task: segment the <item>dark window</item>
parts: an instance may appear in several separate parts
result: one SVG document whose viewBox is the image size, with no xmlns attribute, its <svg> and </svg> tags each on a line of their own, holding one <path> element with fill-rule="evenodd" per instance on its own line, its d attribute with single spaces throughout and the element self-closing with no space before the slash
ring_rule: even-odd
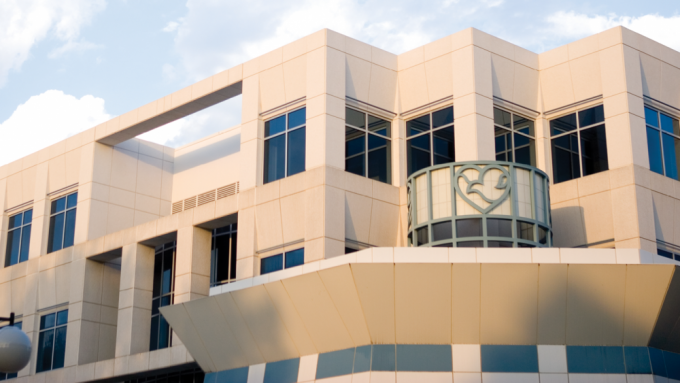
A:
<svg viewBox="0 0 680 383">
<path fill-rule="evenodd" d="M 534 225 L 531 223 L 519 221 L 517 221 L 517 236 L 519 239 L 523 239 L 533 241 L 534 239 Z"/>
<path fill-rule="evenodd" d="M 40 330 L 38 344 L 36 367 L 36 372 L 42 372 L 62 368 L 64 365 L 68 317 L 68 310 L 65 310 L 42 316 L 40 319 Z"/>
<path fill-rule="evenodd" d="M 211 286 L 214 286 L 230 282 L 236 279 L 236 269 L 237 229 L 237 224 L 236 223 L 213 230 L 211 259 Z"/>
<path fill-rule="evenodd" d="M 203 371 L 199 368 L 190 368 L 185 370 L 167 373 L 158 374 L 157 372 L 153 372 L 145 374 L 134 374 L 138 377 L 122 381 L 125 383 L 204 383 L 205 375 Z M 218 373 L 213 373 L 214 375 Z"/>
<path fill-rule="evenodd" d="M 49 253 L 73 246 L 74 242 L 75 227 L 76 221 L 77 192 L 64 197 L 51 201 L 50 222 L 48 240 L 48 247 L 47 252 Z"/>
<path fill-rule="evenodd" d="M 493 248 L 501 247 L 505 248 L 509 248 L 513 247 L 513 243 L 512 242 L 500 241 L 493 241 L 489 240 L 488 242 L 487 240 L 488 246 L 486 247 Z"/>
<path fill-rule="evenodd" d="M 158 246 L 155 250 L 155 255 L 152 298 L 151 326 L 150 345 L 150 351 L 170 347 L 172 330 L 158 309 L 173 304 L 174 296 L 174 270 L 176 243 L 171 242 L 164 245 Z"/>
<path fill-rule="evenodd" d="M 536 162 L 535 157 L 534 121 L 521 116 L 498 108 L 494 108 L 495 140 L 496 160 L 514 162 L 534 166 Z"/>
<path fill-rule="evenodd" d="M 28 259 L 31 231 L 32 213 L 32 209 L 17 214 L 10 217 L 8 228 L 5 267 L 29 260 Z"/>
<path fill-rule="evenodd" d="M 299 266 L 304 264 L 304 248 L 298 249 L 275 255 L 264 258 L 261 259 L 260 268 L 260 273 L 261 275 L 293 267 Z"/>
<path fill-rule="evenodd" d="M 492 237 L 505 237 L 512 238 L 512 220 L 502 219 L 497 219 L 487 218 L 487 236 Z"/>
<path fill-rule="evenodd" d="M 608 170 L 607 148 L 603 106 L 600 105 L 549 121 L 552 135 L 551 144 L 553 166 L 553 181 L 557 183 Z"/>
<path fill-rule="evenodd" d="M 265 122 L 264 161 L 264 183 L 275 181 L 279 179 L 305 171 L 306 131 L 305 127 L 306 121 L 306 108 L 302 108 Z"/>
<path fill-rule="evenodd" d="M 474 218 L 470 219 L 462 219 L 456 220 L 456 226 L 457 238 L 470 237 L 477 237 L 483 235 L 482 220 L 481 218 Z"/>
<path fill-rule="evenodd" d="M 674 179 L 679 180 L 680 156 L 678 155 L 680 151 L 680 125 L 678 120 L 672 118 L 651 108 L 645 107 L 645 113 L 648 151 L 650 166 L 650 170 Z"/>
<path fill-rule="evenodd" d="M 437 223 L 432 224 L 433 237 L 433 241 L 438 241 L 442 240 L 451 239 L 453 234 L 452 231 L 452 222 L 450 221 L 443 222 Z"/>
<path fill-rule="evenodd" d="M 418 245 L 428 244 L 429 242 L 429 231 L 427 226 L 415 230 L 418 243 Z"/>
<path fill-rule="evenodd" d="M 407 137 L 407 172 L 409 176 L 415 172 L 424 168 L 434 165 L 455 162 L 454 129 L 454 114 L 453 107 L 447 107 L 419 117 L 406 122 Z"/>
<path fill-rule="evenodd" d="M 0 372 L 0 381 L 16 378 L 18 374 L 16 373 L 6 373 Z M 22 322 L 15 322 L 13 326 L 19 328 L 17 329 L 22 329 Z M 2 326 L 5 327 L 7 326 Z M 2 328 L 1 326 L 0 329 Z"/>
<path fill-rule="evenodd" d="M 346 108 L 346 133 L 345 148 L 346 162 L 345 167 L 348 172 L 386 183 L 391 183 L 391 122 L 350 108 Z"/>
<path fill-rule="evenodd" d="M 674 259 L 674 254 L 668 251 L 660 249 L 657 249 L 657 254 L 660 256 L 665 257 L 670 259 Z"/>
<path fill-rule="evenodd" d="M 541 244 L 547 244 L 547 236 L 548 230 L 540 226 L 538 228 L 538 242 Z"/>
</svg>

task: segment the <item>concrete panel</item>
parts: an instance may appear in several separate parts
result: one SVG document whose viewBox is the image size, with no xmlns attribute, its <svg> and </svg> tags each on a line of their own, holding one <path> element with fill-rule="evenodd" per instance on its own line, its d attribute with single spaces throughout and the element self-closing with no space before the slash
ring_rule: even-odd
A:
<svg viewBox="0 0 680 383">
<path fill-rule="evenodd" d="M 349 264 L 348 265 L 319 271 L 319 274 L 325 287 L 340 315 L 353 341 L 356 346 L 370 344 L 371 341 L 367 325 L 364 319 L 364 314 Z"/>
<path fill-rule="evenodd" d="M 427 80 L 428 101 L 431 102 L 453 95 L 453 87 L 452 58 L 451 54 L 445 54 L 429 61 L 425 62 L 425 69 Z"/>
<path fill-rule="evenodd" d="M 278 313 L 286 327 L 297 349 L 301 355 L 313 354 L 318 352 L 316 347 L 303 321 L 292 300 L 282 283 L 276 282 L 266 284 L 265 287 Z M 289 270 L 294 271 L 295 269 Z"/>
<path fill-rule="evenodd" d="M 369 87 L 371 83 L 371 62 L 349 55 L 345 55 L 346 64 L 345 79 L 346 95 L 353 98 L 366 102 L 369 100 Z"/>
<path fill-rule="evenodd" d="M 347 348 L 356 346 L 353 341 L 329 295 L 325 288 L 319 275 L 314 273 L 283 280 L 282 282 L 301 317 L 318 351 L 325 352 Z"/>
<path fill-rule="evenodd" d="M 452 264 L 452 343 L 457 344 L 480 344 L 480 339 L 481 287 L 481 269 L 480 264 Z"/>
<path fill-rule="evenodd" d="M 368 102 L 372 104 L 387 110 L 394 110 L 397 84 L 397 73 L 392 70 L 386 69 L 377 65 L 372 65 L 371 70 L 370 87 L 369 89 Z"/>
<path fill-rule="evenodd" d="M 573 87 L 575 101 L 584 100 L 602 94 L 602 86 L 599 53 L 594 53 L 589 55 L 574 59 L 569 62 Z"/>
<path fill-rule="evenodd" d="M 214 297 L 222 312 L 222 314 L 227 322 L 243 353 L 247 360 L 249 365 L 264 363 L 264 358 L 258 349 L 255 341 L 238 309 L 234 300 L 231 294 L 220 294 Z"/>
<path fill-rule="evenodd" d="M 573 264 L 569 266 L 568 279 L 568 290 L 567 325 L 566 338 L 567 344 L 590 345 L 623 345 L 623 327 L 626 269 L 626 265 L 581 265 Z"/>
<path fill-rule="evenodd" d="M 401 105 L 401 111 L 407 111 L 426 104 L 430 101 L 428 95 L 427 78 L 424 64 L 421 64 L 405 70 L 399 73 L 399 90 Z"/>
<path fill-rule="evenodd" d="M 623 344 L 627 346 L 647 346 L 663 302 L 673 274 L 673 268 L 648 265 L 627 265 L 626 273 L 625 302 Z"/>
<path fill-rule="evenodd" d="M 394 264 L 352 264 L 351 268 L 370 334 L 372 343 L 377 344 L 396 344 L 395 327 L 395 307 L 394 296 L 395 292 L 394 277 Z"/>
<path fill-rule="evenodd" d="M 482 271 L 481 288 L 481 335 L 480 339 L 482 344 L 507 344 L 511 345 L 526 344 L 536 344 L 537 328 L 538 272 L 538 265 L 524 264 L 483 264 L 481 267 Z"/>
<path fill-rule="evenodd" d="M 451 266 L 447 263 L 441 264 L 395 264 L 395 296 L 396 328 L 396 340 L 398 344 L 451 344 L 451 303 Z"/>
<path fill-rule="evenodd" d="M 211 372 L 218 371 L 213 362 L 211 356 L 208 352 L 206 347 L 203 343 L 192 321 L 184 304 L 179 304 L 162 307 L 160 310 L 162 314 L 172 325 L 173 331 L 178 334 L 184 345 L 191 350 L 191 355 L 199 365 L 205 372 Z"/>
<path fill-rule="evenodd" d="M 567 301 L 567 277 L 568 265 L 555 265 L 539 264 L 538 299 L 538 320 L 537 343 L 549 345 L 560 345 L 565 344 Z"/>
</svg>

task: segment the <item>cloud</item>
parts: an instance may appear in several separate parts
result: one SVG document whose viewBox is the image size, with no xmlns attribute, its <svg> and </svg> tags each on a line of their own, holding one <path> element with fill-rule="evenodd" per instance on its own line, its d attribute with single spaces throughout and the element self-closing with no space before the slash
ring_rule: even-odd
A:
<svg viewBox="0 0 680 383">
<path fill-rule="evenodd" d="M 161 30 L 164 32 L 172 32 L 176 30 L 179 25 L 179 23 L 175 21 L 171 21 Z"/>
<path fill-rule="evenodd" d="M 8 163 L 79 133 L 111 118 L 105 109 L 104 100 L 90 95 L 83 96 L 79 99 L 58 90 L 49 90 L 41 94 L 31 97 L 17 108 L 9 118 L 0 124 L 0 165 Z"/>
<path fill-rule="evenodd" d="M 52 1 L 30 0 L 2 0 L 0 4 L 0 88 L 6 81 L 8 74 L 11 70 L 19 70 L 24 62 L 28 59 L 32 47 L 51 33 L 55 38 L 66 43 L 63 50 L 64 52 L 68 51 L 67 47 L 69 42 L 75 42 L 79 36 L 81 28 L 89 23 L 95 14 L 102 11 L 106 6 L 105 0 L 66 0 Z"/>
<path fill-rule="evenodd" d="M 69 52 L 78 51 L 82 51 L 99 48 L 103 46 L 86 41 L 68 41 L 60 47 L 53 50 L 49 53 L 48 58 L 57 58 Z"/>
<path fill-rule="evenodd" d="M 546 20 L 549 25 L 547 29 L 553 39 L 556 36 L 567 38 L 574 40 L 592 35 L 620 25 L 653 39 L 676 50 L 680 50 L 680 16 L 676 15 L 667 17 L 656 14 L 650 14 L 637 17 L 621 16 L 615 14 L 601 15 L 590 15 L 572 12 L 559 11 L 548 16 Z"/>
</svg>

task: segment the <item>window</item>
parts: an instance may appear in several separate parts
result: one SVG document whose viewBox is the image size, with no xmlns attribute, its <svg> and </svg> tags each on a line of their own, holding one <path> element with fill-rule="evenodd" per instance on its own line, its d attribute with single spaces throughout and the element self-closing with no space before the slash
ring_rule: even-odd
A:
<svg viewBox="0 0 680 383">
<path fill-rule="evenodd" d="M 12 379 L 17 377 L 19 375 L 16 373 L 6 373 L 0 372 L 0 381 L 2 381 Z M 22 322 L 15 322 L 13 326 L 19 328 L 17 329 L 22 329 Z M 2 326 L 5 327 L 7 326 Z M 2 328 L 1 326 L 0 329 Z"/>
<path fill-rule="evenodd" d="M 155 251 L 155 256 L 153 282 L 151 324 L 150 347 L 150 351 L 169 347 L 171 343 L 171 328 L 158 309 L 173 304 L 174 290 L 174 267 L 176 242 L 171 242 L 164 245 L 158 246 Z"/>
<path fill-rule="evenodd" d="M 645 107 L 645 114 L 647 139 L 650 169 L 655 172 L 680 181 L 678 172 L 680 156 L 677 155 L 680 150 L 680 126 L 678 120 L 672 118 L 651 108 Z"/>
<path fill-rule="evenodd" d="M 191 368 L 180 371 L 176 371 L 165 373 L 152 372 L 144 374 L 137 373 L 134 378 L 128 379 L 121 382 L 123 383 L 166 383 L 170 382 L 172 383 L 176 382 L 187 383 L 204 383 L 205 374 L 201 368 Z M 217 374 L 213 372 L 213 376 Z"/>
<path fill-rule="evenodd" d="M 291 251 L 261 259 L 261 265 L 260 274 L 262 275 L 280 270 L 302 265 L 304 264 L 304 248 Z"/>
<path fill-rule="evenodd" d="M 498 108 L 494 108 L 495 139 L 496 161 L 503 161 L 514 162 L 533 166 L 536 164 L 535 155 L 534 122 L 524 117 Z"/>
<path fill-rule="evenodd" d="M 454 116 L 453 107 L 451 106 L 419 117 L 406 122 L 407 148 L 407 168 L 408 176 L 420 170 L 431 166 L 455 161 L 454 144 Z"/>
<path fill-rule="evenodd" d="M 40 319 L 40 328 L 37 358 L 36 373 L 62 368 L 64 364 L 67 330 L 68 314 L 68 310 L 64 310 L 58 312 L 42 316 Z"/>
<path fill-rule="evenodd" d="M 77 193 L 73 193 L 64 197 L 51 201 L 50 221 L 48 243 L 48 253 L 60 250 L 74 245 L 74 240 L 76 217 L 77 197 Z"/>
<path fill-rule="evenodd" d="M 220 285 L 232 281 L 236 279 L 236 269 L 237 229 L 237 224 L 236 223 L 217 229 L 213 229 L 211 261 L 211 286 Z"/>
<path fill-rule="evenodd" d="M 28 259 L 29 247 L 30 242 L 32 215 L 32 209 L 12 216 L 9 219 L 6 254 L 5 267 L 29 260 Z"/>
<path fill-rule="evenodd" d="M 554 183 L 558 183 L 608 170 L 606 138 L 603 105 L 595 107 L 555 119 L 550 121 L 553 170 L 553 177 Z"/>
<path fill-rule="evenodd" d="M 289 176 L 299 173 L 305 170 L 305 138 L 306 108 L 302 108 L 265 122 L 264 161 L 264 183 L 268 183 Z"/>
<path fill-rule="evenodd" d="M 380 118 L 346 107 L 346 131 L 345 152 L 346 158 L 345 171 L 386 183 L 391 183 L 391 123 Z"/>
</svg>

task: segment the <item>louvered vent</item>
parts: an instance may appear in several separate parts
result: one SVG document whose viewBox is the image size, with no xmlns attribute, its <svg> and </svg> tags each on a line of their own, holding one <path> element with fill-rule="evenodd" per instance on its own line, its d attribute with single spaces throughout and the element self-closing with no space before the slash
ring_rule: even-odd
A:
<svg viewBox="0 0 680 383">
<path fill-rule="evenodd" d="M 236 194 L 238 191 L 238 181 L 237 183 L 231 184 L 217 189 L 217 199 L 225 198 L 232 195 Z"/>
<path fill-rule="evenodd" d="M 172 214 L 176 214 L 182 212 L 183 205 L 183 201 L 179 201 L 172 204 Z"/>
<path fill-rule="evenodd" d="M 214 201 L 234 195 L 239 192 L 240 186 L 239 182 L 231 184 L 187 199 L 183 201 L 179 201 L 172 204 L 172 214 L 176 214 Z"/>
<path fill-rule="evenodd" d="M 184 202 L 184 209 L 185 211 L 196 207 L 196 197 L 190 197 L 192 198 L 185 199 Z"/>
<path fill-rule="evenodd" d="M 209 192 L 201 194 L 198 197 L 198 206 L 199 206 L 215 201 L 215 192 L 214 190 Z"/>
</svg>

